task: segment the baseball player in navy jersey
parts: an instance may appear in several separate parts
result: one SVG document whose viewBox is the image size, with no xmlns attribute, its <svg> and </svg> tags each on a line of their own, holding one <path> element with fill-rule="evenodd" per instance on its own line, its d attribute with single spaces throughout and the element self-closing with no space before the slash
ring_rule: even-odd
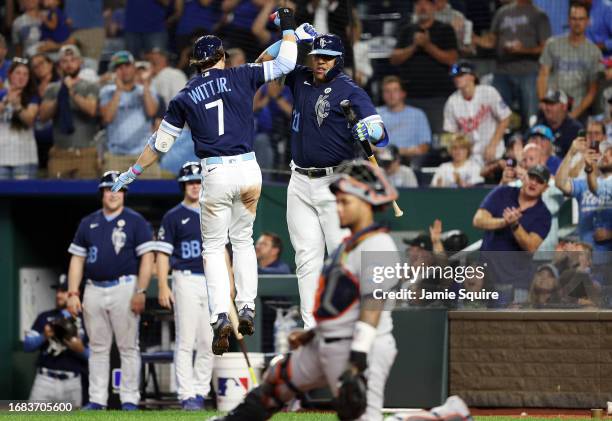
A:
<svg viewBox="0 0 612 421">
<path fill-rule="evenodd" d="M 201 161 L 204 172 L 202 191 L 200 198 L 204 264 L 214 335 L 212 347 L 215 354 L 221 354 L 229 348 L 229 336 L 232 331 L 228 315 L 231 303 L 229 273 L 223 256 L 228 233 L 232 245 L 236 296 L 235 301 L 239 311 L 239 331 L 243 334 L 253 334 L 255 302 L 257 291 L 257 263 L 252 236 L 253 223 L 260 194 L 262 176 L 253 151 L 254 126 L 253 119 L 253 98 L 256 91 L 263 83 L 276 79 L 294 69 L 297 56 L 296 40 L 312 38 L 303 25 L 294 32 L 295 20 L 290 9 L 281 8 L 278 12 L 283 38 L 276 58 L 262 63 L 244 65 L 226 69 L 224 49 L 220 39 L 210 35 L 199 38 L 194 45 L 192 63 L 198 70 L 198 75 L 191 79 L 170 103 L 159 129 L 152 137 L 134 166 L 122 173 L 113 189 L 118 189 L 134 180 L 147 167 L 158 159 L 158 154 L 168 151 L 186 123 L 190 126 L 195 146 L 195 153 Z"/>
<path fill-rule="evenodd" d="M 155 244 L 150 226 L 140 214 L 124 206 L 126 189 L 116 192 L 111 192 L 111 187 L 119 177 L 119 171 L 108 171 L 103 176 L 98 186 L 102 197 L 102 208 L 82 219 L 68 251 L 72 254 L 69 269 L 68 309 L 75 316 L 82 310 L 89 335 L 91 352 L 89 360 L 89 394 L 90 402 L 85 409 L 104 409 L 107 405 L 111 347 L 114 336 L 120 354 L 121 370 L 120 399 L 124 410 L 136 410 L 140 399 L 139 388 L 139 374 L 141 366 L 138 338 L 139 315 L 144 311 L 146 290 L 150 281 L 153 263 Z M 79 296 L 79 285 L 83 279 L 85 284 L 82 306 Z"/>
<path fill-rule="evenodd" d="M 162 307 L 170 308 L 174 305 L 176 340 L 176 345 L 174 357 L 178 396 L 185 410 L 203 409 L 205 396 L 209 394 L 213 363 L 213 356 L 211 349 L 213 334 L 210 322 L 201 246 L 199 194 L 201 189 L 202 168 L 199 162 L 187 162 L 182 166 L 177 179 L 184 196 L 183 201 L 165 214 L 157 237 L 157 256 L 156 260 L 159 291 L 159 302 Z M 171 291 L 168 285 L 168 272 L 171 268 L 173 284 Z M 196 353 L 195 362 L 193 357 L 194 349 Z"/>
<path fill-rule="evenodd" d="M 296 273 L 298 278 L 301 306 L 301 314 L 306 327 L 311 327 L 315 324 L 312 312 L 317 279 L 322 267 L 326 248 L 328 253 L 335 249 L 347 232 L 340 229 L 334 197 L 328 188 L 340 163 L 355 158 L 358 154 L 354 138 L 365 139 L 379 146 L 385 146 L 388 142 L 388 137 L 382 121 L 370 99 L 363 89 L 342 72 L 344 48 L 339 37 L 331 33 L 316 36 L 310 55 L 312 59 L 311 67 L 298 66 L 285 78 L 285 84 L 291 89 L 294 99 L 291 130 L 292 173 L 288 189 L 287 208 L 287 221 L 291 242 L 296 252 Z M 350 128 L 340 106 L 340 101 L 349 99 L 360 120 L 358 124 Z M 270 48 L 259 58 L 264 60 L 275 54 Z"/>
<path fill-rule="evenodd" d="M 374 223 L 374 212 L 383 208 L 398 196 L 380 169 L 365 161 L 356 161 L 342 166 L 329 188 L 335 194 L 340 227 L 350 229 L 350 234 L 331 255 L 321 275 L 314 312 L 317 324 L 314 329 L 291 333 L 289 340 L 294 352 L 274 359 L 265 375 L 263 384 L 250 391 L 242 403 L 221 420 L 228 421 L 256 421 L 268 419 L 287 402 L 314 388 L 329 387 L 336 399 L 335 406 L 340 420 L 381 421 L 385 383 L 397 351 L 392 333 L 393 326 L 390 311 L 384 309 L 385 301 L 377 298 L 374 289 L 389 290 L 398 283 L 394 276 L 380 283 L 374 283 L 373 272 L 365 259 L 368 252 L 376 252 L 376 264 L 391 266 L 400 262 L 399 253 L 392 239 L 384 228 Z M 371 360 L 367 355 L 376 355 Z"/>
<path fill-rule="evenodd" d="M 81 316 L 73 318 L 66 308 L 68 296 L 66 275 L 62 275 L 56 287 L 56 308 L 39 314 L 24 339 L 24 351 L 29 352 L 40 351 L 37 361 L 37 373 L 31 391 L 29 400 L 36 401 L 69 402 L 76 408 L 81 407 L 82 399 L 81 374 L 86 373 L 89 350 Z"/>
</svg>

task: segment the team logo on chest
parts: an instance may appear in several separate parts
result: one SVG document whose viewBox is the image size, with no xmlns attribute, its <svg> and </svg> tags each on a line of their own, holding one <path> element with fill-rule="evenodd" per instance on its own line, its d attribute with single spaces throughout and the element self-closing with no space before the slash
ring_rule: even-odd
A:
<svg viewBox="0 0 612 421">
<path fill-rule="evenodd" d="M 125 225 L 125 221 L 122 219 L 117 222 L 117 226 L 113 230 L 111 238 L 115 252 L 118 255 L 124 246 L 125 246 L 127 234 L 122 230 Z"/>
<path fill-rule="evenodd" d="M 330 103 L 327 99 L 330 95 L 320 95 L 315 105 L 315 111 L 317 118 L 317 122 L 320 128 L 323 123 L 324 119 L 328 117 L 330 109 L 331 108 Z"/>
</svg>

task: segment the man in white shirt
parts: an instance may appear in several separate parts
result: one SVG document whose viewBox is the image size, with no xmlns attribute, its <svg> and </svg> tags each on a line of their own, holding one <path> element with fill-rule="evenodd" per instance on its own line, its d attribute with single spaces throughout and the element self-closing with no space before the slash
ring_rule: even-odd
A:
<svg viewBox="0 0 612 421">
<path fill-rule="evenodd" d="M 510 122 L 511 111 L 494 87 L 477 84 L 478 80 L 474 67 L 470 62 L 461 61 L 452 66 L 451 71 L 457 91 L 448 98 L 444 110 L 444 131 L 452 133 L 462 133 L 470 136 L 473 143 L 473 159 L 484 163 L 500 158 L 504 153 L 503 135 Z"/>
<path fill-rule="evenodd" d="M 154 48 L 147 55 L 147 59 L 151 64 L 151 71 L 153 76 L 152 85 L 164 101 L 166 107 L 172 98 L 185 86 L 187 79 L 184 73 L 180 70 L 169 66 L 168 57 L 168 53 L 162 49 Z"/>
</svg>

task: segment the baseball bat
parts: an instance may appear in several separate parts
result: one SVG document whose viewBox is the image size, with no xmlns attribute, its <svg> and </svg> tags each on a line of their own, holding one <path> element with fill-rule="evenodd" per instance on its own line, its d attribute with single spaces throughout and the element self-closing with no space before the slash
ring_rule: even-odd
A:
<svg viewBox="0 0 612 421">
<path fill-rule="evenodd" d="M 350 100 L 347 99 L 340 102 L 340 105 L 345 116 L 351 127 L 352 128 L 358 123 L 358 119 L 356 114 L 352 107 Z M 359 142 L 367 157 L 367 158 L 374 166 L 379 167 L 378 163 L 368 140 L 364 139 L 359 141 Z M 402 216 L 403 212 L 395 200 L 392 203 L 395 216 L 398 218 Z"/>
<path fill-rule="evenodd" d="M 248 351 L 244 339 L 243 335 L 238 331 L 238 327 L 239 323 L 238 318 L 237 311 L 233 302 L 230 306 L 229 317 L 233 330 L 235 336 L 238 341 L 239 345 L 247 364 L 248 369 L 253 385 L 256 386 L 258 385 L 257 377 L 248 357 Z"/>
</svg>

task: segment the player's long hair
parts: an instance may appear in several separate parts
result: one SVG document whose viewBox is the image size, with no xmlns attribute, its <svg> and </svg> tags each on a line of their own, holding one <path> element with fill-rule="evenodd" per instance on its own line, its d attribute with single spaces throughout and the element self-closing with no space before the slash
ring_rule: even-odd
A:
<svg viewBox="0 0 612 421">
<path fill-rule="evenodd" d="M 223 48 L 219 48 L 215 54 L 209 58 L 205 60 L 199 60 L 192 58 L 190 60 L 190 65 L 195 67 L 198 72 L 201 73 L 217 64 L 220 60 L 224 58 L 225 54 L 225 50 Z"/>
</svg>

